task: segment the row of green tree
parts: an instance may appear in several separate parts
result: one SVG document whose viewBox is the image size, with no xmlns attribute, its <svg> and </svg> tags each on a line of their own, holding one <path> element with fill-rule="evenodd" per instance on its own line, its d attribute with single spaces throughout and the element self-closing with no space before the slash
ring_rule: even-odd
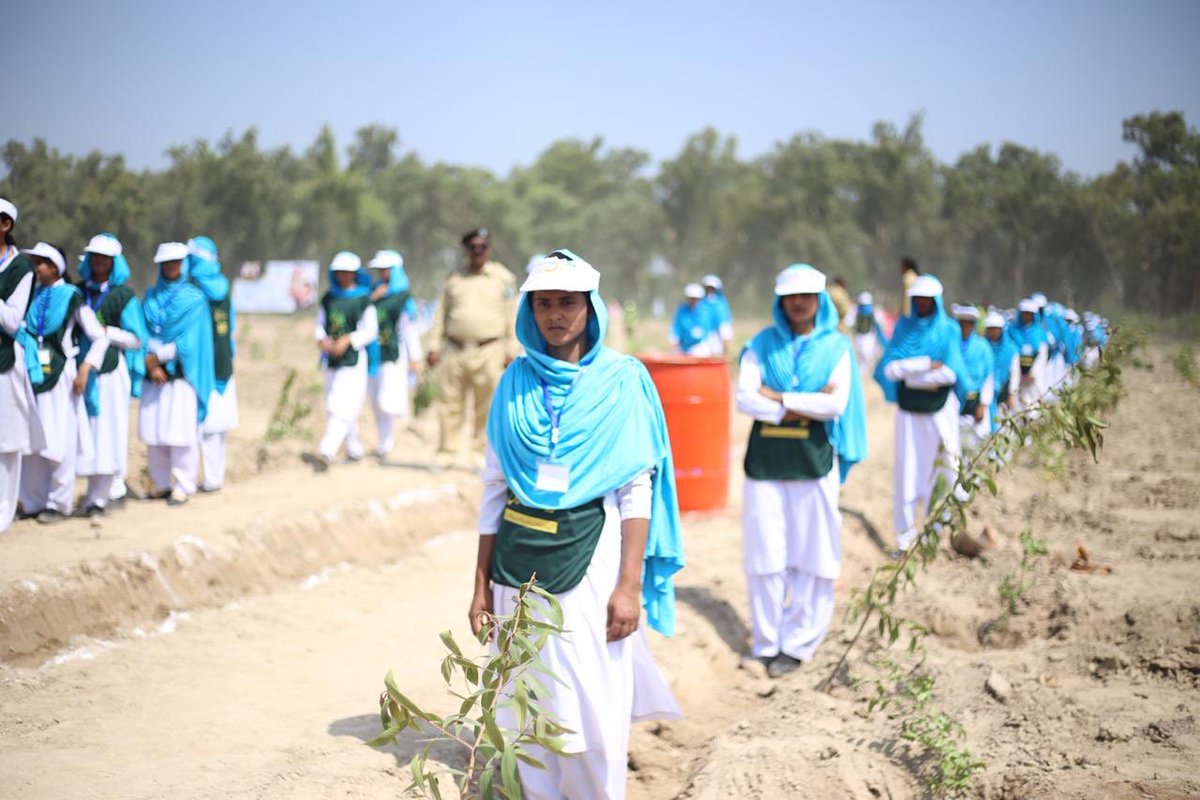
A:
<svg viewBox="0 0 1200 800">
<path fill-rule="evenodd" d="M 1197 309 L 1200 284 L 1200 137 L 1179 112 L 1156 112 L 1123 121 L 1123 139 L 1136 147 L 1136 156 L 1110 173 L 1086 180 L 1064 169 L 1056 156 L 1012 143 L 980 146 L 951 164 L 938 163 L 924 142 L 920 116 L 902 128 L 877 123 L 868 141 L 848 141 L 801 133 L 754 160 L 739 159 L 735 140 L 709 128 L 690 137 L 676 157 L 657 165 L 641 150 L 606 147 L 601 139 L 555 141 L 532 163 L 500 177 L 484 169 L 425 162 L 414 152 L 402 152 L 397 131 L 373 125 L 359 130 L 344 154 L 327 128 L 305 152 L 260 148 L 255 130 L 172 149 L 165 170 L 131 170 L 120 155 L 65 156 L 41 140 L 4 143 L 0 194 L 19 205 L 18 240 L 45 239 L 77 251 L 91 234 L 108 230 L 122 238 L 139 284 L 148 282 L 155 243 L 205 233 L 218 242 L 226 266 L 269 258 L 314 258 L 325 262 L 340 248 L 366 254 L 387 246 L 403 251 L 417 292 L 429 296 L 461 257 L 456 245 L 463 231 L 481 224 L 493 230 L 497 256 L 518 272 L 532 253 L 567 246 L 594 262 L 605 276 L 606 294 L 641 302 L 657 295 L 673 301 L 682 282 L 712 271 L 724 277 L 736 307 L 760 307 L 774 273 L 791 262 L 806 261 L 846 278 L 853 290 L 871 289 L 896 302 L 898 259 L 906 253 L 945 279 L 952 299 L 1005 303 L 1037 289 L 1077 305 L 1164 314 Z"/>
</svg>

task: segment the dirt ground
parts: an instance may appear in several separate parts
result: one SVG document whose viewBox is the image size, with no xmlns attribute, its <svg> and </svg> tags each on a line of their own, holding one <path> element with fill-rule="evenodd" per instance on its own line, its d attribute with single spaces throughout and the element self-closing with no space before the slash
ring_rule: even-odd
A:
<svg viewBox="0 0 1200 800">
<path fill-rule="evenodd" d="M 402 435 L 389 464 L 341 464 L 319 477 L 299 460 L 321 423 L 318 379 L 304 320 L 249 319 L 239 337 L 242 426 L 233 434 L 229 485 L 178 509 L 137 502 L 97 522 L 17 523 L 0 543 L 0 798 L 381 798 L 401 795 L 415 741 L 376 751 L 362 744 L 379 731 L 376 698 L 387 669 L 419 701 L 444 708 L 437 633 L 449 627 L 463 641 L 474 557 L 478 478 L 464 470 L 428 470 L 436 424 L 428 414 Z M 926 668 L 935 678 L 939 707 L 963 725 L 970 750 L 988 764 L 970 790 L 976 797 L 1200 797 L 1200 598 L 1200 413 L 1197 393 L 1173 372 L 1164 353 L 1153 352 L 1153 368 L 1127 371 L 1128 396 L 1113 419 L 1099 465 L 1076 453 L 1055 468 L 1022 457 L 1002 478 L 999 497 L 974 509 L 975 525 L 990 528 L 999 545 L 980 561 L 948 555 L 922 575 L 902 611 L 931 627 Z M 840 684 L 828 694 L 814 690 L 839 657 L 847 632 L 840 618 L 814 662 L 779 682 L 740 666 L 748 631 L 740 557 L 740 462 L 747 423 L 737 419 L 731 435 L 731 494 L 727 511 L 685 518 L 688 566 L 678 577 L 679 623 L 674 639 L 650 635 L 651 645 L 688 717 L 684 721 L 635 727 L 631 751 L 630 798 L 920 797 L 930 766 L 923 753 L 898 737 L 899 721 L 868 714 L 862 696 Z M 870 459 L 855 470 L 843 492 L 845 569 L 838 589 L 840 609 L 880 563 L 891 540 L 892 411 L 868 385 Z M 1028 528 L 1050 548 L 1025 574 L 1026 589 L 1004 631 L 996 631 L 1002 578 L 1021 574 L 1019 534 Z M 273 443 L 264 436 L 284 378 L 296 368 L 299 396 L 313 411 Z M 1070 571 L 1077 542 L 1112 574 Z M 866 669 L 856 652 L 850 674 Z M 375 439 L 364 414 L 364 440 Z"/>
</svg>

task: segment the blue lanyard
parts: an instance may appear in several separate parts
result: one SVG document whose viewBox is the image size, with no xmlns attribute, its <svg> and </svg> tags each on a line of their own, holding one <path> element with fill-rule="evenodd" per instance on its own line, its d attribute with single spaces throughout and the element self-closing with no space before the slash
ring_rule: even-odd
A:
<svg viewBox="0 0 1200 800">
<path fill-rule="evenodd" d="M 50 287 L 41 287 L 38 291 L 35 301 L 38 307 L 38 335 L 39 345 L 42 341 L 44 336 L 46 323 L 46 318 L 49 308 Z"/>
<path fill-rule="evenodd" d="M 86 288 L 86 293 L 89 297 L 88 302 L 89 307 L 94 311 L 98 311 L 106 296 L 112 288 L 110 283 L 103 291 L 99 291 L 99 295 L 94 305 L 90 299 L 94 292 L 92 291 L 93 285 L 89 284 Z M 99 287 L 94 287 L 98 290 L 99 290 Z"/>
<path fill-rule="evenodd" d="M 556 411 L 553 406 L 547 383 L 543 379 L 539 379 L 542 388 L 543 402 L 551 424 L 550 447 L 550 457 L 553 459 L 559 438 L 559 426 L 561 418 L 561 410 Z"/>
<path fill-rule="evenodd" d="M 804 339 L 794 350 L 794 360 L 792 374 L 792 390 L 798 387 L 800 380 L 799 369 L 800 371 L 800 361 L 807 346 L 812 339 Z"/>
</svg>

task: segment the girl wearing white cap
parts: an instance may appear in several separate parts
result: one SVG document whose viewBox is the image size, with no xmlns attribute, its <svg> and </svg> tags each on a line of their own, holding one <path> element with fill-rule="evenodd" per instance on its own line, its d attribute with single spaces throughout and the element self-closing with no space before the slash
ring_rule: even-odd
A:
<svg viewBox="0 0 1200 800">
<path fill-rule="evenodd" d="M 717 328 L 713 336 L 713 354 L 722 355 L 733 337 L 732 315 L 729 303 L 723 289 L 723 282 L 716 274 L 708 274 L 701 281 L 705 294 L 704 302 L 711 307 L 716 317 Z"/>
<path fill-rule="evenodd" d="M 705 290 L 700 284 L 690 283 L 685 288 L 684 293 L 685 301 L 677 308 L 669 335 L 669 339 L 673 349 L 685 355 L 702 357 L 720 354 L 720 347 L 714 348 L 714 339 L 719 342 L 719 321 L 715 309 L 705 301 Z"/>
<path fill-rule="evenodd" d="M 93 441 L 94 457 L 79 461 L 78 474 L 88 478 L 83 511 L 88 516 L 102 513 L 111 502 L 125 499 L 128 465 L 130 398 L 140 397 L 145 374 L 144 349 L 148 337 L 140 301 L 127 285 L 131 273 L 120 242 L 112 234 L 101 233 L 89 241 L 78 269 L 82 278 L 85 301 L 104 327 L 109 346 L 101 365 L 89 375 L 84 395 Z M 91 341 L 86 337 L 80 341 L 82 359 L 90 354 Z"/>
<path fill-rule="evenodd" d="M 160 244 L 154 257 L 159 271 L 158 281 L 147 290 L 143 303 L 149 338 L 146 360 L 148 382 L 144 388 L 139 410 L 139 436 L 148 446 L 148 469 L 158 497 L 166 497 L 170 505 L 182 505 L 197 491 L 199 430 L 207 415 L 214 379 L 213 330 L 208 300 L 202 291 L 188 280 L 187 267 L 188 245 L 178 242 Z"/>
<path fill-rule="evenodd" d="M 565 758 L 535 746 L 529 750 L 547 769 L 517 764 L 524 798 L 624 799 L 631 720 L 679 718 L 680 712 L 648 649 L 639 618 L 644 606 L 649 626 L 668 636 L 674 629 L 673 575 L 684 563 L 673 468 L 664 416 L 657 392 L 641 362 L 605 347 L 607 309 L 598 292 L 599 272 L 567 249 L 550 253 L 535 266 L 522 287 L 515 334 L 525 350 L 505 371 L 494 394 L 488 418 L 486 459 L 474 596 L 468 614 L 477 634 L 490 613 L 509 614 L 519 586 L 536 573 L 540 586 L 558 597 L 563 613 L 564 636 L 549 638 L 540 656 L 557 680 L 548 682 L 549 695 L 539 698 L 543 708 L 565 729 Z M 516 727 L 511 708 L 501 724 Z"/>
<path fill-rule="evenodd" d="M 38 285 L 25 320 L 26 327 L 36 340 L 42 380 L 34 386 L 37 402 L 37 412 L 45 438 L 44 447 L 24 457 L 21 471 L 20 500 L 24 514 L 44 523 L 56 521 L 73 512 L 77 457 L 92 457 L 92 437 L 82 396 L 91 372 L 103 363 L 108 346 L 107 334 L 78 288 L 65 281 L 65 259 L 61 250 L 53 245 L 40 242 L 27 252 L 34 260 Z M 76 368 L 75 360 L 78 350 L 75 334 L 77 325 L 91 341 L 87 356 Z"/>
<path fill-rule="evenodd" d="M 993 310 L 988 313 L 984 320 L 984 335 L 992 350 L 994 371 L 995 407 L 994 420 L 1014 407 L 1017 401 L 1020 383 L 1020 369 L 1016 346 L 1005 332 L 1006 322 L 1002 314 Z"/>
<path fill-rule="evenodd" d="M 377 458 L 386 459 L 393 447 L 395 420 L 407 418 L 409 414 L 409 374 L 414 373 L 423 356 L 415 322 L 416 307 L 409 290 L 409 279 L 404 269 L 402 255 L 394 250 L 380 250 L 368 264 L 374 274 L 375 286 L 370 296 L 378 317 L 379 339 L 367 347 L 369 381 L 368 386 L 378 430 Z"/>
<path fill-rule="evenodd" d="M 860 371 L 865 374 L 871 371 L 879 354 L 887 343 L 873 301 L 873 295 L 869 292 L 864 291 L 857 296 L 854 314 L 848 313 L 843 323 L 851 333 L 856 358 Z"/>
<path fill-rule="evenodd" d="M 834 586 L 841 564 L 839 493 L 847 472 L 866 455 L 865 404 L 849 341 L 838 332 L 839 314 L 826 289 L 826 275 L 804 263 L 786 268 L 775 280 L 774 325 L 761 331 L 748 343 L 741 356 L 736 396 L 738 409 L 755 418 L 746 452 L 743 509 L 743 564 L 746 572 L 752 624 L 751 655 L 765 662 L 771 678 L 787 674 L 812 657 L 828 631 L 834 607 Z"/>
<path fill-rule="evenodd" d="M 1019 409 L 1030 408 L 1041 400 L 1047 389 L 1047 368 L 1049 360 L 1049 344 L 1046 329 L 1038 317 L 1040 307 L 1036 299 L 1021 300 L 1018 306 L 1018 319 L 1007 331 L 1017 349 L 1020 373 L 1020 389 L 1017 399 Z"/>
<path fill-rule="evenodd" d="M 991 434 L 995 407 L 994 359 L 991 348 L 976 332 L 980 313 L 975 306 L 955 304 L 952 309 L 955 319 L 959 322 L 962 338 L 961 348 L 970 386 L 965 402 L 960 411 L 960 441 L 964 452 L 972 450 Z"/>
<path fill-rule="evenodd" d="M 334 256 L 329 267 L 329 289 L 321 299 L 317 314 L 315 334 L 325 368 L 327 427 L 320 444 L 315 468 L 322 471 L 330 465 L 344 441 L 349 459 L 358 461 L 365 451 L 358 437 L 358 417 L 366 398 L 368 386 L 368 366 L 365 348 L 377 339 L 379 334 L 377 313 L 370 297 L 370 276 L 362 267 L 360 257 L 348 251 L 341 251 Z"/>
<path fill-rule="evenodd" d="M 33 261 L 19 250 L 12 232 L 18 213 L 16 205 L 0 197 L 0 533 L 8 529 L 16 513 L 19 492 L 22 456 L 42 447 L 43 433 L 36 412 L 36 400 L 32 391 L 31 378 L 41 382 L 41 368 L 38 362 L 36 342 L 23 325 L 32 298 L 35 279 Z"/>
<path fill-rule="evenodd" d="M 942 283 L 931 274 L 917 276 L 906 292 L 910 311 L 898 321 L 892 338 L 875 370 L 874 377 L 883 390 L 887 400 L 898 404 L 895 433 L 894 502 L 894 523 L 898 548 L 905 551 L 917 537 L 916 519 L 918 506 L 929 502 L 939 472 L 952 482 L 955 478 L 960 451 L 959 410 L 966 402 L 968 376 L 962 356 L 960 328 L 942 310 Z"/>
</svg>

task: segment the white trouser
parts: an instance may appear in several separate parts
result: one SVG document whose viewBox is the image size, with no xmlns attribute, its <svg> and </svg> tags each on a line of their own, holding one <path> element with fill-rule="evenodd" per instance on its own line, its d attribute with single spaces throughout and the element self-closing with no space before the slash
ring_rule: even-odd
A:
<svg viewBox="0 0 1200 800">
<path fill-rule="evenodd" d="M 908 550 L 917 536 L 916 519 L 918 505 L 928 503 L 939 475 L 945 476 L 951 487 L 956 479 L 960 450 L 957 403 L 952 395 L 945 407 L 933 414 L 898 410 L 896 423 L 894 485 L 894 525 L 897 547 Z"/>
<path fill-rule="evenodd" d="M 766 575 L 747 575 L 747 581 L 752 623 L 751 654 L 756 657 L 773 657 L 782 653 L 803 661 L 809 661 L 828 632 L 834 609 L 834 581 L 793 569 L 783 572 Z"/>
<path fill-rule="evenodd" d="M 0 532 L 6 531 L 10 526 L 15 516 L 19 495 L 22 459 L 20 452 L 0 452 Z"/>
<path fill-rule="evenodd" d="M 117 483 L 117 477 L 113 475 L 93 475 L 88 477 L 85 503 L 85 507 L 95 506 L 103 508 L 113 499 L 117 499 L 114 495 L 114 488 Z"/>
<path fill-rule="evenodd" d="M 395 416 L 384 410 L 379 397 L 372 386 L 371 398 L 378 431 L 378 441 L 376 453 L 384 456 L 390 453 L 395 443 Z"/>
<path fill-rule="evenodd" d="M 216 490 L 222 488 L 225 475 L 226 463 L 226 431 L 215 433 L 201 433 L 200 437 L 199 450 L 203 474 L 202 487 L 207 490 Z"/>
<path fill-rule="evenodd" d="M 36 454 L 24 456 L 20 477 L 20 500 L 25 513 L 36 513 L 49 508 L 70 516 L 74 507 L 74 487 L 77 452 L 72 438 L 61 462 L 52 461 Z"/>
<path fill-rule="evenodd" d="M 606 760 L 600 751 L 587 751 L 560 757 L 540 746 L 529 746 L 529 754 L 544 764 L 546 769 L 542 770 L 518 761 L 518 773 L 525 800 L 624 800 L 626 793 L 627 759 Z"/>
<path fill-rule="evenodd" d="M 336 455 L 341 444 L 345 442 L 347 454 L 352 458 L 360 458 L 364 453 L 364 448 L 358 437 L 358 424 L 356 420 L 352 422 L 338 417 L 330 416 L 327 421 L 326 431 L 319 445 L 319 451 L 322 456 L 332 460 Z"/>
<path fill-rule="evenodd" d="M 158 491 L 179 490 L 189 496 L 195 493 L 197 488 L 198 450 L 196 445 L 182 446 L 160 445 L 148 445 L 148 470 L 152 481 Z"/>
</svg>

